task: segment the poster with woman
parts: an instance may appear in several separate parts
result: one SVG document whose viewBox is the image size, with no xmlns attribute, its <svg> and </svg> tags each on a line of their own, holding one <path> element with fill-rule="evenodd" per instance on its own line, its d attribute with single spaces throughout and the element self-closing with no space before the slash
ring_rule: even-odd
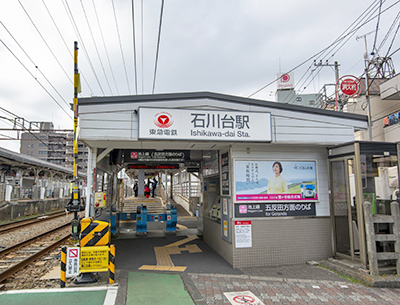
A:
<svg viewBox="0 0 400 305">
<path fill-rule="evenodd" d="M 235 198 L 236 202 L 240 202 L 247 201 L 251 202 L 264 201 L 318 201 L 317 186 L 316 165 L 316 161 L 294 161 L 266 160 L 247 161 L 235 160 Z"/>
</svg>

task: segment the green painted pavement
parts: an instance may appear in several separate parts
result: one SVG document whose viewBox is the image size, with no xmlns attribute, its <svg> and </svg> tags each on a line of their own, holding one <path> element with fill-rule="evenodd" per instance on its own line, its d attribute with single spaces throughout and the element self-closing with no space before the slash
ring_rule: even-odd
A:
<svg viewBox="0 0 400 305">
<path fill-rule="evenodd" d="M 107 292 L 107 290 L 103 290 L 101 291 L 63 292 L 35 293 L 4 294 L 0 295 L 0 304 L 15 305 L 53 305 L 57 304 L 80 305 L 84 304 L 87 305 L 103 305 Z"/>
<path fill-rule="evenodd" d="M 153 273 L 131 272 L 130 271 L 128 281 L 128 289 L 126 305 L 140 304 L 175 305 L 195 305 L 185 288 L 180 276 L 177 274 L 163 274 Z"/>
</svg>

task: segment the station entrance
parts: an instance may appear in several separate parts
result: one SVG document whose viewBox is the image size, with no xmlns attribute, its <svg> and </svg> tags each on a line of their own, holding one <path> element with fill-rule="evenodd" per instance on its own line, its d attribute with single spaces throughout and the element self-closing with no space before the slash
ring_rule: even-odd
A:
<svg viewBox="0 0 400 305">
<path fill-rule="evenodd" d="M 158 225 L 157 219 L 174 219 L 174 212 L 168 209 L 171 197 L 198 221 L 195 229 L 202 233 L 203 241 L 234 268 L 287 265 L 332 257 L 332 239 L 329 174 L 327 147 L 354 141 L 354 131 L 367 129 L 368 118 L 364 116 L 205 92 L 169 94 L 83 98 L 79 100 L 79 139 L 89 147 L 88 182 L 88 193 L 85 212 L 87 217 L 94 215 L 93 206 L 95 193 L 105 191 L 99 188 L 103 173 L 103 182 L 108 181 L 106 206 L 111 208 L 115 231 L 119 230 L 130 221 L 144 220 L 143 209 L 138 214 L 138 206 L 146 206 L 147 233 L 150 233 L 150 225 Z M 123 169 L 131 179 L 137 180 L 137 197 L 131 185 L 128 199 L 137 202 L 129 207 L 128 200 L 120 202 L 117 181 L 122 178 L 116 175 Z M 144 188 L 157 179 L 156 191 L 161 191 L 163 211 L 149 212 L 150 201 L 156 200 Z M 162 232 L 167 231 L 167 225 L 163 222 Z M 137 231 L 137 227 L 129 227 L 132 233 Z"/>
<path fill-rule="evenodd" d="M 355 142 L 328 148 L 330 161 L 331 183 L 331 214 L 334 237 L 334 255 L 338 257 L 347 257 L 360 262 L 367 268 L 368 263 L 367 236 L 363 203 L 368 202 L 372 205 L 372 215 L 391 215 L 391 203 L 395 201 L 399 202 L 398 161 L 397 143 L 367 142 Z M 379 234 L 393 234 L 393 226 L 383 221 L 375 224 L 375 231 Z M 394 251 L 394 243 L 383 239 L 377 242 L 377 251 L 382 253 Z"/>
<path fill-rule="evenodd" d="M 186 229 L 187 234 L 202 234 L 203 228 L 203 215 L 206 214 L 215 221 L 221 221 L 220 191 L 220 182 L 221 178 L 219 164 L 220 154 L 219 150 L 209 150 L 135 149 L 115 149 L 110 154 L 111 163 L 118 164 L 118 170 L 122 171 L 130 178 L 129 193 L 126 189 L 123 179 L 119 179 L 118 186 L 118 198 L 112 206 L 110 213 L 111 225 L 111 233 L 115 234 L 121 232 L 134 232 L 138 235 L 160 235 L 160 230 L 165 234 L 176 233 L 176 229 Z M 190 230 L 184 226 L 177 223 L 178 214 L 194 217 L 190 222 Z M 194 221 L 196 225 L 195 231 L 193 225 Z"/>
</svg>

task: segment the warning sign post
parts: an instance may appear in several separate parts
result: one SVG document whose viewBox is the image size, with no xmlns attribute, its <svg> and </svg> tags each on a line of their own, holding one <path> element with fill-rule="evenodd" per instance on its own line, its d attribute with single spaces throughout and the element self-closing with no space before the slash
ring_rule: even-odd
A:
<svg viewBox="0 0 400 305">
<path fill-rule="evenodd" d="M 78 247 L 69 247 L 67 248 L 66 267 L 66 277 L 71 277 L 79 275 L 80 271 L 79 268 L 80 264 L 79 260 L 80 256 L 80 248 Z"/>
</svg>

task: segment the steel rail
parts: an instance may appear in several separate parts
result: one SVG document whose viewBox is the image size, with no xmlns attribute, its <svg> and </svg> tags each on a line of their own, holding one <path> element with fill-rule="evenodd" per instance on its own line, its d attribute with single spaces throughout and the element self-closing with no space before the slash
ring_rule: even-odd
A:
<svg viewBox="0 0 400 305">
<path fill-rule="evenodd" d="M 16 222 L 8 223 L 0 225 L 0 234 L 13 231 L 29 225 L 38 223 L 56 218 L 65 215 L 65 212 L 57 212 L 59 213 L 54 213 L 52 214 L 39 216 L 32 218 L 24 220 L 21 220 Z"/>
<path fill-rule="evenodd" d="M 67 223 L 55 228 L 50 230 L 31 238 L 14 245 L 11 246 L 4 249 L 0 250 L 0 256 L 5 255 L 13 251 L 18 248 L 22 247 L 34 242 L 34 241 L 52 233 L 63 228 L 67 226 L 70 226 L 70 223 Z"/>
<path fill-rule="evenodd" d="M 0 273 L 0 283 L 15 273 L 39 258 L 45 254 L 51 251 L 66 241 L 70 236 L 70 234 L 67 235 L 61 238 L 49 246 L 48 246 L 28 257 L 12 266 L 4 271 Z"/>
</svg>

